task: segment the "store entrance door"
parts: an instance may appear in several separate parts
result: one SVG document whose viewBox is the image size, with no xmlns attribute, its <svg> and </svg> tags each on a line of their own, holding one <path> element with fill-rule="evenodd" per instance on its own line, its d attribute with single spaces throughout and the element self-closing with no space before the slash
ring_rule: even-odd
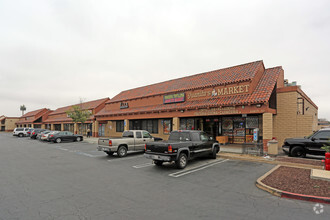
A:
<svg viewBox="0 0 330 220">
<path fill-rule="evenodd" d="M 245 131 L 245 118 L 235 118 L 233 119 L 234 131 L 234 138 L 233 143 L 237 143 L 237 144 L 241 143 L 245 143 Z"/>
<path fill-rule="evenodd" d="M 219 119 L 217 118 L 205 118 L 204 121 L 204 130 L 203 128 L 204 132 L 205 132 L 210 135 L 214 138 L 215 141 L 217 135 L 218 136 L 219 134 Z"/>
</svg>

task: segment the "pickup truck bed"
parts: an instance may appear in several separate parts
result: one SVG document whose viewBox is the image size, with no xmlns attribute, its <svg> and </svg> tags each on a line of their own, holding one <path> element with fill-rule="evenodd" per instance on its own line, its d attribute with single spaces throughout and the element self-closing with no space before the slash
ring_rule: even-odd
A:
<svg viewBox="0 0 330 220">
<path fill-rule="evenodd" d="M 99 138 L 98 143 L 98 147 L 96 148 L 100 151 L 103 151 L 109 155 L 113 155 L 115 152 L 119 157 L 123 157 L 126 156 L 128 151 L 139 152 L 143 152 L 146 143 L 155 141 L 154 140 L 154 136 L 153 138 L 149 133 L 149 132 L 142 130 L 131 130 L 127 131 L 124 131 L 122 137 L 112 138 Z"/>
</svg>

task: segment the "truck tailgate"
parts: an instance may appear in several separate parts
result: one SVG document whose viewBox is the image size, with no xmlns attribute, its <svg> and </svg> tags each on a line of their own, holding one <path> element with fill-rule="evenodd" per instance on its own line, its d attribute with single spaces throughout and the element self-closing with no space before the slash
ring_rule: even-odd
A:
<svg viewBox="0 0 330 220">
<path fill-rule="evenodd" d="M 107 146 L 109 146 L 109 138 L 99 138 L 98 143 L 98 145 Z"/>
<path fill-rule="evenodd" d="M 165 153 L 165 150 L 167 153 L 168 147 L 169 144 L 166 142 L 149 142 L 148 144 L 147 142 L 146 149 L 146 153 Z"/>
</svg>

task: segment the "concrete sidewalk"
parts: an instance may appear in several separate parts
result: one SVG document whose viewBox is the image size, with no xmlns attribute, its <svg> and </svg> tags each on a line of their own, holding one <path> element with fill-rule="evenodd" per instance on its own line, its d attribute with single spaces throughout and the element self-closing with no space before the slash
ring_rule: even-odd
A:
<svg viewBox="0 0 330 220">
<path fill-rule="evenodd" d="M 97 144 L 98 143 L 98 139 L 100 139 L 95 137 L 90 137 L 88 138 L 85 136 L 84 135 L 83 142 L 86 142 L 92 144 Z"/>
<path fill-rule="evenodd" d="M 317 169 L 322 169 L 322 166 L 318 166 L 307 164 L 297 163 L 291 162 L 287 162 L 279 161 L 274 158 L 270 157 L 264 158 L 265 157 L 251 155 L 245 154 L 241 154 L 229 153 L 221 152 L 217 154 L 219 155 L 217 156 L 224 158 L 236 160 L 241 160 L 255 162 L 265 163 L 278 165 L 282 165 L 287 166 L 300 168 Z"/>
</svg>

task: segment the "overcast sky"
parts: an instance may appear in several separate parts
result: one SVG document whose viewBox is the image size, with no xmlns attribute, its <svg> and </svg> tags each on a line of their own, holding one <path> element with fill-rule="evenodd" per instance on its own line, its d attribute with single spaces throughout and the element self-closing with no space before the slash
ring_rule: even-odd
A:
<svg viewBox="0 0 330 220">
<path fill-rule="evenodd" d="M 319 117 L 330 118 L 330 0 L 302 1 L 278 0 L 274 1 L 260 0 L 223 1 L 163 0 L 122 0 L 118 1 L 104 0 L 20 0 L 0 0 L 0 115 L 13 116 L 21 116 L 20 105 L 25 104 L 28 112 L 45 107 L 52 109 L 78 103 L 80 98 L 88 101 L 108 97 L 112 98 L 121 91 L 168 80 L 263 59 L 266 68 L 282 66 L 287 79 L 298 82 L 304 91 L 319 107 Z"/>
</svg>

